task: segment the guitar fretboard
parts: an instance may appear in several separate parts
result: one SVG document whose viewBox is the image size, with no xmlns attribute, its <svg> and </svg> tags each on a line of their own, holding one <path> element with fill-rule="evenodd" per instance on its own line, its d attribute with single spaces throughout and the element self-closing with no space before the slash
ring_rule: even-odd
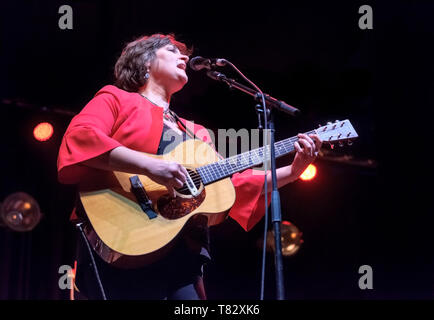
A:
<svg viewBox="0 0 434 320">
<path fill-rule="evenodd" d="M 267 146 L 248 151 L 207 165 L 196 168 L 197 172 L 200 176 L 204 185 L 209 184 L 230 176 L 236 173 L 258 165 L 263 163 L 265 152 L 267 161 L 271 158 L 270 145 Z M 294 143 L 299 139 L 297 136 L 275 142 L 274 147 L 276 158 L 283 156 L 294 151 Z M 316 131 L 310 131 L 305 134 L 312 134 Z"/>
</svg>

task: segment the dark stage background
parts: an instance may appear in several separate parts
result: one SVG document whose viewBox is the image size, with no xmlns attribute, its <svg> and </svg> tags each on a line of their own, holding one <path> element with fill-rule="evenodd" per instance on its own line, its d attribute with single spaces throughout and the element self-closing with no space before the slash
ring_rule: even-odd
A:
<svg viewBox="0 0 434 320">
<path fill-rule="evenodd" d="M 148 1 L 10 1 L 1 5 L 1 168 L 0 202 L 12 192 L 25 191 L 36 198 L 45 216 L 32 232 L 18 233 L 0 227 L 0 299 L 68 299 L 68 292 L 58 289 L 59 265 L 73 265 L 76 233 L 68 221 L 75 195 L 74 187 L 59 184 L 56 179 L 56 161 L 58 148 L 71 116 L 53 109 L 78 113 L 101 87 L 112 82 L 113 66 L 124 44 L 142 34 L 175 32 L 179 39 L 195 47 L 194 55 L 227 58 L 266 92 L 301 109 L 303 114 L 297 119 L 277 113 L 277 139 L 281 139 L 335 120 L 350 119 L 360 137 L 351 147 L 328 149 L 330 158 L 350 154 L 358 163 L 343 163 L 320 158 L 315 162 L 320 172 L 312 182 L 298 181 L 281 189 L 283 218 L 292 222 L 302 230 L 305 241 L 297 255 L 284 260 L 287 299 L 433 299 L 432 206 L 432 166 L 429 154 L 432 150 L 431 111 L 433 104 L 433 3 L 428 1 L 307 1 L 265 2 L 258 4 L 223 1 L 204 3 Z M 206 267 L 206 285 L 209 299 L 259 299 L 261 251 L 255 246 L 263 230 L 263 221 L 247 234 L 231 219 L 211 230 L 213 262 Z M 203 74 L 188 70 L 189 84 L 173 97 L 172 108 L 180 115 L 214 130 L 218 128 L 256 128 L 257 121 L 252 98 L 209 79 Z M 52 140 L 42 143 L 32 138 L 33 127 L 43 119 L 55 125 Z M 374 30 L 360 30 L 358 8 L 366 3 L 373 7 Z M 73 7 L 73 30 L 59 30 L 59 8 L 63 3 Z M 360 290 L 358 268 L 366 264 L 373 268 L 373 290 Z M 275 299 L 273 257 L 268 255 L 267 267 L 266 299 Z M 290 162 L 290 157 L 278 160 L 279 166 Z M 227 75 L 237 77 L 230 69 L 223 69 Z"/>
</svg>

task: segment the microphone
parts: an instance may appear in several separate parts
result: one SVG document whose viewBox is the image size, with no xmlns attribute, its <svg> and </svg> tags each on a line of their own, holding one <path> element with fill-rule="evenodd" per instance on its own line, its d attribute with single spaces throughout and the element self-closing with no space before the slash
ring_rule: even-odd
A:
<svg viewBox="0 0 434 320">
<path fill-rule="evenodd" d="M 192 58 L 189 62 L 189 66 L 192 70 L 197 71 L 198 71 L 205 68 L 206 69 L 211 70 L 211 68 L 218 66 L 225 66 L 227 62 L 225 59 L 214 59 L 204 58 L 200 56 L 197 56 Z"/>
</svg>

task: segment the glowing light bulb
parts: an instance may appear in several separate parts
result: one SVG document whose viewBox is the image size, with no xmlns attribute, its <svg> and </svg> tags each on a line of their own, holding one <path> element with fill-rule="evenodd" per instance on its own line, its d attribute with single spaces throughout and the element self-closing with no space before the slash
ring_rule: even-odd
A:
<svg viewBox="0 0 434 320">
<path fill-rule="evenodd" d="M 51 124 L 47 122 L 42 122 L 44 123 L 40 123 L 34 128 L 33 133 L 34 136 L 36 140 L 41 141 L 46 141 L 50 139 L 53 134 L 54 130 L 52 125 Z"/>
<path fill-rule="evenodd" d="M 301 179 L 305 181 L 311 180 L 316 176 L 317 170 L 316 166 L 315 166 L 312 164 L 310 164 L 301 175 L 300 178 Z"/>
</svg>

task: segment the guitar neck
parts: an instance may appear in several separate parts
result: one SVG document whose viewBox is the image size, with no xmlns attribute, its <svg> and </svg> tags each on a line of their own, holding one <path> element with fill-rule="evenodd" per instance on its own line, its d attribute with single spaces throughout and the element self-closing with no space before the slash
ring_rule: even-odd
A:
<svg viewBox="0 0 434 320">
<path fill-rule="evenodd" d="M 230 176 L 236 173 L 264 163 L 264 155 L 267 162 L 271 159 L 270 145 L 267 146 L 248 151 L 207 165 L 196 168 L 196 170 L 200 175 L 204 185 L 210 184 L 217 181 Z M 274 143 L 275 157 L 277 158 L 295 151 L 294 144 L 298 139 L 297 135 Z M 305 134 L 310 134 L 315 133 L 315 131 L 310 131 Z"/>
</svg>

